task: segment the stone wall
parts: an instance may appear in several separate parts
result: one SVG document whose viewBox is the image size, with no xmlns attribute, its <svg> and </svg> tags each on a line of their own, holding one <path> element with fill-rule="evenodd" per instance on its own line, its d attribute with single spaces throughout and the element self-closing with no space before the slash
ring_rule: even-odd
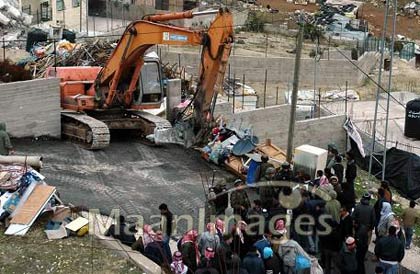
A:
<svg viewBox="0 0 420 274">
<path fill-rule="evenodd" d="M 253 134 L 260 138 L 260 143 L 267 138 L 270 138 L 274 144 L 285 150 L 287 149 L 288 134 L 290 111 L 290 105 L 282 105 L 256 109 L 257 110 L 238 112 L 233 114 L 231 106 L 229 103 L 216 104 L 215 115 L 222 115 L 227 120 L 230 127 L 238 128 L 252 128 Z M 295 126 L 294 147 L 296 147 L 304 144 L 308 144 L 319 147 L 326 148 L 329 143 L 335 143 L 342 152 L 345 148 L 345 132 L 342 126 L 346 120 L 344 115 L 337 116 L 333 115 L 314 119 L 303 120 L 297 121 Z"/>
<path fill-rule="evenodd" d="M 267 82 L 273 84 L 288 83 L 292 83 L 295 59 L 286 57 L 269 58 L 238 56 L 231 55 L 229 60 L 231 77 L 235 74 L 236 78 L 241 78 L 244 73 L 247 82 L 264 82 L 265 74 L 267 68 Z M 352 86 L 357 86 L 366 78 L 355 66 L 345 59 L 330 59 L 321 59 L 317 67 L 318 73 L 317 87 L 334 87 L 343 86 L 346 81 Z M 179 48 L 172 48 L 164 46 L 160 48 L 163 63 L 178 64 L 179 60 L 181 65 L 185 67 L 187 72 L 194 75 L 198 75 L 198 67 L 200 63 L 198 51 L 191 50 L 187 51 L 180 50 Z M 314 61 L 310 58 L 301 58 L 300 86 L 313 86 L 314 68 Z M 377 54 L 373 53 L 367 53 L 354 62 L 358 65 L 367 73 L 375 66 L 377 59 Z M 227 68 L 226 75 L 230 72 Z"/>
</svg>

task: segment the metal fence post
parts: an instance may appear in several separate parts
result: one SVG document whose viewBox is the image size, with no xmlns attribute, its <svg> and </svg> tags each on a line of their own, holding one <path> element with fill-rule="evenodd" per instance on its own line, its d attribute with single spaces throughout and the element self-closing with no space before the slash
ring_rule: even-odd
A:
<svg viewBox="0 0 420 274">
<path fill-rule="evenodd" d="M 347 119 L 347 112 L 348 108 L 347 104 L 348 92 L 348 81 L 346 81 L 345 84 L 345 114 Z"/>
<path fill-rule="evenodd" d="M 235 93 L 235 88 L 236 80 L 236 76 L 234 73 L 233 86 L 233 105 L 232 110 L 234 114 L 235 112 L 235 96 L 236 98 Z"/>
<path fill-rule="evenodd" d="M 266 106 L 266 96 L 267 80 L 267 69 L 265 69 L 265 73 L 264 88 L 264 92 L 263 105 L 264 109 Z"/>
<path fill-rule="evenodd" d="M 278 105 L 279 90 L 279 87 L 276 87 L 276 105 Z"/>
<path fill-rule="evenodd" d="M 57 58 L 56 47 L 56 43 L 55 38 L 53 38 L 54 54 L 54 66 L 55 76 L 57 76 L 57 70 L 56 72 L 57 64 Z"/>
<path fill-rule="evenodd" d="M 245 89 L 245 74 L 243 74 L 243 81 L 242 86 L 243 84 L 242 95 L 242 111 L 244 108 L 244 103 Z"/>
<path fill-rule="evenodd" d="M 3 44 L 2 42 L 3 52 L 3 61 L 6 61 L 6 56 L 5 47 L 6 49 L 5 44 L 5 40 L 4 36 L 2 40 Z"/>
<path fill-rule="evenodd" d="M 319 87 L 318 102 L 319 100 L 318 107 L 318 117 L 320 120 L 321 116 L 321 90 Z"/>
<path fill-rule="evenodd" d="M 230 86 L 231 82 L 231 66 L 232 65 L 228 64 L 228 83 Z M 227 93 L 228 99 L 228 103 L 230 100 L 230 98 L 229 89 Z"/>
</svg>

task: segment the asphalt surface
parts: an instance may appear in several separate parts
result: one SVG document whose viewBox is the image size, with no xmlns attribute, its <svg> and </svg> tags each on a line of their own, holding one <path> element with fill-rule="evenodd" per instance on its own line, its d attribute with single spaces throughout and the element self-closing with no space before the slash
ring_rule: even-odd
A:
<svg viewBox="0 0 420 274">
<path fill-rule="evenodd" d="M 100 151 L 88 151 L 70 142 L 57 140 L 37 141 L 23 139 L 25 140 L 13 140 L 17 155 L 38 155 L 43 156 L 43 167 L 41 172 L 46 178 L 47 183 L 56 187 L 63 201 L 93 209 L 98 209 L 108 215 L 112 209 L 120 209 L 125 216 L 132 215 L 143 215 L 146 221 L 152 215 L 160 214 L 158 207 L 161 203 L 166 203 L 174 214 L 191 214 L 195 220 L 198 214 L 198 210 L 204 206 L 205 198 L 202 181 L 207 179 L 212 180 L 212 170 L 216 170 L 214 177 L 218 180 L 231 176 L 226 172 L 202 159 L 197 151 L 174 145 L 167 145 L 160 147 L 153 147 L 134 140 L 121 140 L 113 141 L 108 148 Z"/>
</svg>

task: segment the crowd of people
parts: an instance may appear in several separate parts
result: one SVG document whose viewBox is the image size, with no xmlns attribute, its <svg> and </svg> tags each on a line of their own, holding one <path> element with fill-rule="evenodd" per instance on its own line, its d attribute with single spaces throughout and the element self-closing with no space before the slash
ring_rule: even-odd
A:
<svg viewBox="0 0 420 274">
<path fill-rule="evenodd" d="M 236 179 L 234 190 L 214 189 L 217 193 L 212 201 L 215 217 L 207 225 L 203 234 L 193 229 L 185 232 L 177 242 L 177 250 L 171 250 L 169 245 L 172 229 L 172 214 L 165 203 L 160 206 L 163 223 L 160 230 L 154 230 L 148 225 L 143 226 L 143 235 L 137 240 L 133 237 L 131 241 L 123 240 L 152 260 L 163 267 L 167 273 L 183 274 L 188 273 L 283 274 L 298 273 L 321 273 L 364 274 L 366 257 L 369 245 L 375 232 L 376 273 L 396 274 L 406 250 L 410 248 L 414 224 L 418 221 L 413 200 L 402 216 L 403 230 L 392 208 L 392 194 L 387 182 L 382 182 L 378 190 L 378 196 L 375 204 L 371 203 L 371 193 L 366 192 L 357 204 L 354 185 L 357 174 L 357 168 L 353 156 L 350 152 L 346 154 L 347 163 L 346 169 L 342 163 L 342 158 L 337 151 L 330 150 L 326 169 L 317 171 L 316 179 L 308 181 L 304 172 L 294 172 L 289 164 L 285 163 L 279 171 L 263 157 L 260 167 L 261 175 L 255 189 L 247 190 L 244 182 Z M 295 187 L 271 184 L 276 180 L 296 181 Z M 247 191 L 253 191 L 260 197 L 251 204 Z M 233 212 L 234 219 L 226 213 L 230 207 Z M 327 199 L 320 192 L 329 194 Z"/>
</svg>

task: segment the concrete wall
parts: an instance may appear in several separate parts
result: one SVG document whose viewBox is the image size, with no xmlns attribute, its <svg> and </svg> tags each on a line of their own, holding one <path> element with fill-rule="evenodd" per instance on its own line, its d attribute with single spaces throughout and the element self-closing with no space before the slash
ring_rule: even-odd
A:
<svg viewBox="0 0 420 274">
<path fill-rule="evenodd" d="M 285 150 L 287 149 L 288 132 L 290 112 L 290 105 L 282 105 L 258 109 L 251 111 L 245 111 L 232 114 L 232 109 L 229 103 L 216 104 L 215 115 L 222 115 L 228 120 L 228 125 L 237 128 L 252 128 L 255 135 L 259 137 L 261 143 L 265 138 L 270 138 L 274 144 Z M 335 143 L 342 152 L 345 148 L 345 132 L 342 126 L 345 121 L 345 115 L 339 116 L 328 116 L 317 119 L 312 119 L 297 121 L 295 126 L 294 147 L 306 144 L 326 148 L 329 143 Z"/>
<path fill-rule="evenodd" d="M 231 55 L 229 61 L 231 72 L 231 76 L 235 75 L 242 78 L 243 73 L 246 77 L 246 81 L 255 82 L 264 82 L 264 76 L 266 68 L 268 73 L 267 82 L 276 84 L 292 82 L 293 78 L 293 74 L 295 59 L 286 57 L 270 58 L 235 56 Z M 318 66 L 318 76 L 317 85 L 320 87 L 333 87 L 342 86 L 347 80 L 351 87 L 359 84 L 364 80 L 364 75 L 353 65 L 346 60 L 342 59 L 329 60 L 321 59 Z M 161 55 L 163 63 L 168 63 L 173 64 L 178 63 L 178 58 L 180 58 L 181 66 L 186 66 L 187 72 L 197 76 L 200 56 L 197 53 L 185 52 L 180 53 L 172 51 L 170 47 L 161 47 Z M 301 59 L 300 86 L 312 86 L 314 74 L 314 59 L 306 58 Z M 376 54 L 372 53 L 367 53 L 356 62 L 368 73 L 372 67 L 376 64 Z M 173 50 L 179 50 L 174 48 Z"/>
<path fill-rule="evenodd" d="M 358 66 L 366 73 L 368 74 L 377 66 L 379 62 L 379 58 L 380 54 L 376 52 L 366 52 L 365 54 L 361 56 L 357 62 Z M 359 75 L 358 79 L 359 83 L 362 83 L 366 77 L 363 73 L 359 72 Z"/>
<path fill-rule="evenodd" d="M 0 84 L 0 120 L 6 123 L 8 133 L 13 137 L 32 137 L 43 136 L 60 137 L 61 132 L 60 109 L 60 100 L 59 79 L 41 79 L 4 84 Z"/>
</svg>

